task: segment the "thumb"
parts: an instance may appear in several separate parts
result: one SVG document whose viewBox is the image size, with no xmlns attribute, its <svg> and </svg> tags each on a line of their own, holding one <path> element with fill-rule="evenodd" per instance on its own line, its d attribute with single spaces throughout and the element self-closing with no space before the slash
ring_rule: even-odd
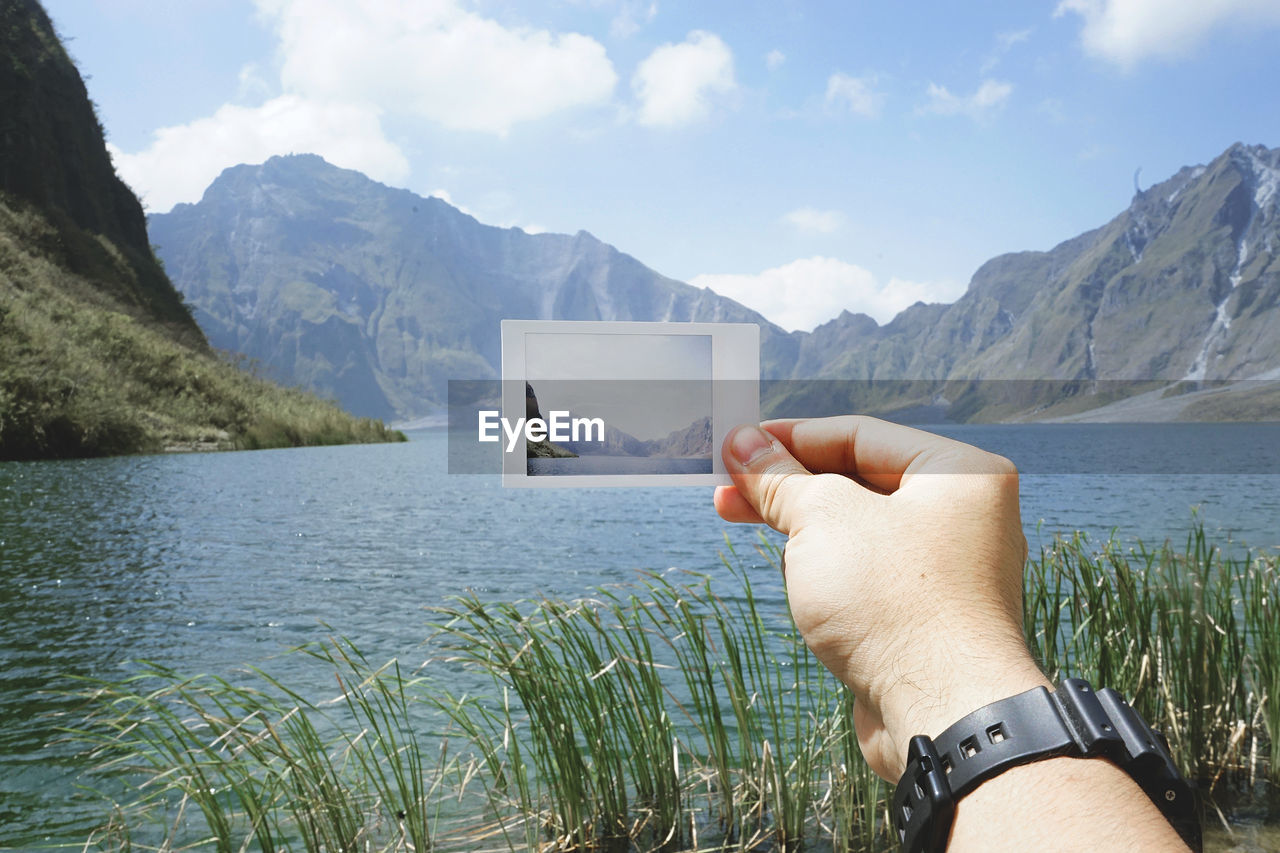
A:
<svg viewBox="0 0 1280 853">
<path fill-rule="evenodd" d="M 758 426 L 746 425 L 734 428 L 726 438 L 722 451 L 726 468 L 738 492 L 766 523 L 783 534 L 790 535 L 796 516 L 800 489 L 813 475 L 797 461 L 778 439 Z"/>
</svg>

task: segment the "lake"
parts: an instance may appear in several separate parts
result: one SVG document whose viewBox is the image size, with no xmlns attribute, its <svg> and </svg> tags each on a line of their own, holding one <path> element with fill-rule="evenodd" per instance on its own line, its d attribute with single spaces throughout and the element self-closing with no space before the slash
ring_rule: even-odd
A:
<svg viewBox="0 0 1280 853">
<path fill-rule="evenodd" d="M 100 802 L 75 786 L 79 768 L 66 749 L 48 747 L 67 701 L 44 691 L 66 687 L 62 674 L 120 676 L 130 660 L 151 659 L 189 673 L 231 674 L 246 664 L 267 664 L 290 647 L 336 634 L 352 638 L 374 661 L 400 654 L 411 660 L 428 627 L 426 608 L 468 588 L 492 599 L 581 595 L 595 585 L 630 579 L 639 569 L 685 568 L 721 574 L 726 531 L 775 619 L 786 618 L 779 578 L 752 549 L 756 530 L 723 524 L 713 512 L 709 488 L 504 490 L 493 476 L 447 474 L 445 432 L 421 432 L 407 444 L 0 464 L 0 821 L 0 848 L 82 842 L 87 828 L 103 818 Z M 1195 505 L 1209 532 L 1273 552 L 1280 543 L 1280 425 L 1162 425 L 947 426 L 940 431 L 1010 456 L 1023 469 L 1023 518 L 1033 551 L 1056 532 L 1082 529 L 1103 539 L 1114 526 L 1122 538 L 1183 539 Z M 272 673 L 306 679 L 307 672 Z"/>
</svg>

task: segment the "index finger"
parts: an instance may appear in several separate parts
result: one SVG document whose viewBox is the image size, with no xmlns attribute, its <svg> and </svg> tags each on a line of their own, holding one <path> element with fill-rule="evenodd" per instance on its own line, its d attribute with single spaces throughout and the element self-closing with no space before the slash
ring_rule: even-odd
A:
<svg viewBox="0 0 1280 853">
<path fill-rule="evenodd" d="M 1011 473 L 1014 469 L 1008 461 L 973 446 L 929 432 L 866 416 L 850 415 L 817 419 L 781 419 L 764 422 L 761 426 L 776 437 L 808 470 L 817 473 L 836 473 L 852 476 L 886 492 L 896 491 L 911 475 L 927 473 Z"/>
</svg>

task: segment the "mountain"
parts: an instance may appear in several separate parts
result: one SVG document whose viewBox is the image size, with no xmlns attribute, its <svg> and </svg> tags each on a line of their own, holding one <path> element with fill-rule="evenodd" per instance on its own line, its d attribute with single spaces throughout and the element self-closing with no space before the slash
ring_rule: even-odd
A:
<svg viewBox="0 0 1280 853">
<path fill-rule="evenodd" d="M 445 399 L 448 378 L 486 378 L 497 374 L 499 319 L 713 320 L 760 323 L 764 412 L 781 416 L 856 410 L 952 421 L 1067 417 L 1140 393 L 1160 392 L 1159 417 L 1275 417 L 1272 392 L 1247 384 L 1254 378 L 1280 378 L 1280 269 L 1274 248 L 1280 244 L 1280 150 L 1236 144 L 1207 165 L 1190 167 L 1139 193 L 1113 221 L 1046 250 L 1005 254 L 983 264 L 955 304 L 912 305 L 885 325 L 848 311 L 808 333 L 787 333 L 734 301 L 666 278 L 589 235 L 534 234 L 485 226 L 442 201 L 383 186 L 310 155 L 273 158 L 262 165 L 228 168 L 199 201 L 150 218 L 151 238 L 214 346 L 248 354 L 276 376 L 327 392 L 361 413 L 406 418 L 425 413 Z M 1209 401 L 1196 389 L 1243 379 Z M 1253 402 L 1224 404 L 1243 395 Z"/>
<path fill-rule="evenodd" d="M 1128 209 L 1104 226 L 1064 242 L 1049 251 L 1008 254 L 989 261 L 976 272 L 964 296 L 951 306 L 915 305 L 881 328 L 868 318 L 846 314 L 815 330 L 802 344 L 794 375 L 810 377 L 888 379 L 1180 380 L 1237 379 L 1260 376 L 1280 367 L 1280 265 L 1275 250 L 1280 243 L 1280 150 L 1236 144 L 1206 166 L 1189 167 L 1136 195 Z"/>
<path fill-rule="evenodd" d="M 712 422 L 710 417 L 703 417 L 681 429 L 673 431 L 663 438 L 646 442 L 649 456 L 676 458 L 708 457 L 713 453 L 713 441 Z"/>
<path fill-rule="evenodd" d="M 1280 244 L 1280 150 L 1236 144 L 1207 165 L 1183 168 L 1172 177 L 1136 194 L 1128 208 L 1107 224 L 1046 250 L 1008 254 L 989 260 L 975 273 L 965 294 L 953 305 L 913 305 L 882 327 L 868 317 L 845 313 L 801 338 L 789 379 L 874 380 L 848 386 L 781 383 L 768 390 L 766 407 L 776 411 L 890 411 L 910 406 L 936 408 L 935 415 L 957 420 L 1041 418 L 1088 410 L 1137 393 L 1158 391 L 1167 404 L 1141 417 L 1216 419 L 1275 418 L 1280 412 L 1261 401 L 1276 398 L 1251 380 L 1280 378 L 1280 262 L 1275 251 Z M 1230 384 L 1230 394 L 1172 399 L 1206 381 L 1216 390 Z M 1226 404 L 1229 397 L 1252 397 L 1254 405 Z"/>
<path fill-rule="evenodd" d="M 302 391 L 279 388 L 216 358 L 151 249 L 141 204 L 116 175 L 84 83 L 57 36 L 47 14 L 36 0 L 0 0 L 0 459 L 24 459 L 140 452 L 166 448 L 205 449 L 272 446 L 395 438 L 381 423 L 359 420 Z"/>
<path fill-rule="evenodd" d="M 354 411 L 371 416 L 409 418 L 428 413 L 446 400 L 448 379 L 485 379 L 498 375 L 501 319 L 728 321 L 761 323 L 767 347 L 788 347 L 788 335 L 756 313 L 720 295 L 666 278 L 582 230 L 575 235 L 535 234 L 483 225 L 445 202 L 379 184 L 354 171 L 336 168 L 315 155 L 296 155 L 226 169 L 198 201 L 149 218 L 152 240 L 213 346 L 253 357 L 271 375 L 330 394 Z"/>
</svg>

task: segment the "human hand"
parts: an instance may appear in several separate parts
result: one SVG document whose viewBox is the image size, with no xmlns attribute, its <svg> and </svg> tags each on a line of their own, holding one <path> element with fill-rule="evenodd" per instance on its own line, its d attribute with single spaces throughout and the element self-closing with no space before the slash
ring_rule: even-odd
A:
<svg viewBox="0 0 1280 853">
<path fill-rule="evenodd" d="M 738 428 L 727 437 L 722 452 L 734 484 L 716 489 L 715 508 L 726 521 L 766 523 L 788 536 L 784 552 L 784 573 L 792 616 L 811 651 L 855 693 L 855 727 L 864 756 L 879 775 L 895 784 L 903 772 L 909 739 L 918 733 L 934 737 L 973 709 L 1037 686 L 1050 686 L 1025 647 L 1022 631 L 1022 584 L 1026 547 L 1019 516 L 1017 471 L 1009 461 L 960 442 L 871 418 L 851 416 L 813 420 L 782 420 Z"/>
</svg>

